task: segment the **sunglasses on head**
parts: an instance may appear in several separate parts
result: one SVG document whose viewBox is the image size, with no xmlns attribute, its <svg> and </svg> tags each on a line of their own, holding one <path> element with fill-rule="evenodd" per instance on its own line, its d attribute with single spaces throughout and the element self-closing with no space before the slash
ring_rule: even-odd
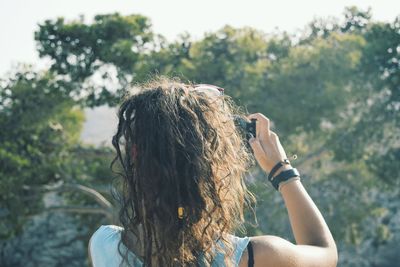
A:
<svg viewBox="0 0 400 267">
<path fill-rule="evenodd" d="M 246 119 L 242 117 L 237 115 L 233 115 L 233 119 L 235 124 L 239 129 L 245 137 L 247 140 L 251 138 L 256 136 L 256 119 L 251 119 L 251 122 Z M 225 95 L 224 94 L 224 88 L 219 87 L 214 85 L 206 84 L 195 84 L 193 90 L 197 92 L 201 92 L 213 97 L 217 97 Z"/>
<path fill-rule="evenodd" d="M 214 85 L 206 84 L 195 84 L 194 87 L 193 91 L 200 92 L 202 92 L 208 95 L 216 97 L 225 95 L 224 94 L 224 89 L 220 87 Z"/>
</svg>

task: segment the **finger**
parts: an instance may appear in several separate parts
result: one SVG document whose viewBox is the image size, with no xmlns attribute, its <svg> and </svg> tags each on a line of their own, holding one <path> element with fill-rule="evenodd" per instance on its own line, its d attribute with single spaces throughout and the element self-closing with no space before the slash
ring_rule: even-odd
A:
<svg viewBox="0 0 400 267">
<path fill-rule="evenodd" d="M 248 116 L 249 119 L 255 119 L 257 120 L 256 124 L 256 128 L 257 136 L 260 136 L 261 133 L 265 133 L 269 134 L 270 124 L 270 122 L 268 118 L 262 114 L 260 113 L 256 113 Z"/>
<path fill-rule="evenodd" d="M 248 116 L 249 119 L 255 119 L 257 120 L 257 124 L 259 124 L 262 128 L 267 129 L 269 130 L 270 126 L 270 121 L 267 117 L 260 113 L 256 113 Z"/>
<path fill-rule="evenodd" d="M 274 131 L 270 130 L 269 133 L 270 137 L 274 138 L 275 139 L 279 139 L 279 137 Z"/>
<path fill-rule="evenodd" d="M 251 138 L 249 141 L 251 147 L 257 160 L 260 164 L 260 165 L 265 164 L 266 164 L 267 160 L 264 149 L 263 148 L 261 144 L 257 138 Z"/>
</svg>

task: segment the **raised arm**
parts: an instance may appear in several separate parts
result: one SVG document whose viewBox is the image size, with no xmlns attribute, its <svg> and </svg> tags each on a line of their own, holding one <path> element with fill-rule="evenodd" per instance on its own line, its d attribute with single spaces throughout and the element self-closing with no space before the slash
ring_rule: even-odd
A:
<svg viewBox="0 0 400 267">
<path fill-rule="evenodd" d="M 333 267 L 337 265 L 337 250 L 335 242 L 327 225 L 322 215 L 313 201 L 304 188 L 299 180 L 293 180 L 280 186 L 280 191 L 285 203 L 289 216 L 296 243 L 294 244 L 276 236 L 260 236 L 251 238 L 254 250 L 254 255 L 255 267 L 267 267 L 271 266 L 278 267 Z M 261 168 L 268 173 L 279 162 L 287 158 L 286 154 L 276 134 L 269 129 L 269 119 L 260 113 L 252 114 L 249 118 L 257 118 L 257 136 L 249 141 L 256 158 Z M 240 266 L 247 266 L 247 253 L 245 253 L 241 262 Z M 289 165 L 284 165 L 275 175 L 284 170 L 293 168 Z"/>
</svg>

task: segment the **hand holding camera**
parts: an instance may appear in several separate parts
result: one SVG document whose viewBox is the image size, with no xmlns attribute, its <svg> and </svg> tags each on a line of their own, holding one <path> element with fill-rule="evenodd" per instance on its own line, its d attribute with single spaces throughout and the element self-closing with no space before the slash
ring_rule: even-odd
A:
<svg viewBox="0 0 400 267">
<path fill-rule="evenodd" d="M 286 152 L 282 146 L 276 133 L 270 130 L 270 123 L 269 119 L 260 113 L 256 113 L 248 116 L 248 117 L 255 125 L 255 134 L 249 141 L 250 145 L 253 150 L 255 157 L 261 168 L 265 171 L 269 173 L 271 170 L 277 163 L 282 161 L 287 158 Z M 289 168 L 291 166 L 285 166 Z M 251 126 L 248 127 L 251 128 Z"/>
<path fill-rule="evenodd" d="M 237 127 L 244 136 L 246 140 L 250 140 L 251 138 L 256 136 L 256 123 L 257 119 L 254 118 L 250 120 L 247 120 L 249 119 L 238 116 L 234 116 L 234 122 Z"/>
</svg>

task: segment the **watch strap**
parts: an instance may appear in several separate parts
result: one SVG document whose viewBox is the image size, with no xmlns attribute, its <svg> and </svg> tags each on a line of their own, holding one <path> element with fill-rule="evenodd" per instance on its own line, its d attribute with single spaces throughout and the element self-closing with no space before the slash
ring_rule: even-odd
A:
<svg viewBox="0 0 400 267">
<path fill-rule="evenodd" d="M 300 177 L 300 175 L 297 169 L 296 168 L 292 168 L 292 169 L 281 171 L 277 176 L 273 177 L 270 181 L 276 190 L 280 189 L 279 188 L 279 185 L 280 183 L 288 180 L 294 177 Z"/>
<path fill-rule="evenodd" d="M 276 164 L 271 170 L 268 175 L 268 180 L 271 181 L 272 181 L 274 174 L 285 164 L 289 165 L 291 164 L 289 160 L 287 159 L 285 159 L 281 161 Z"/>
</svg>

